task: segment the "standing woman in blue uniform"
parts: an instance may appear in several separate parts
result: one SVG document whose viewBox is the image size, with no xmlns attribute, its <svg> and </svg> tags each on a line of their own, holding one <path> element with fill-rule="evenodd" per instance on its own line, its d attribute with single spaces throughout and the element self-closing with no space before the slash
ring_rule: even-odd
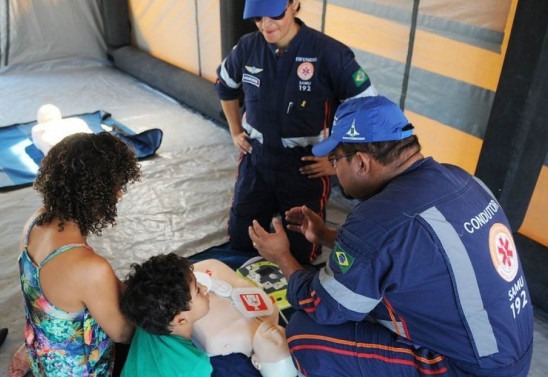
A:
<svg viewBox="0 0 548 377">
<path fill-rule="evenodd" d="M 274 217 L 297 205 L 305 204 L 323 218 L 330 191 L 330 177 L 334 172 L 326 159 L 311 156 L 312 146 L 328 137 L 334 114 L 339 104 L 347 99 L 365 96 L 376 96 L 377 92 L 363 68 L 356 61 L 353 52 L 345 45 L 315 30 L 308 28 L 296 15 L 300 9 L 300 0 L 246 0 L 243 19 L 252 19 L 259 31 L 243 36 L 217 69 L 218 78 L 215 87 L 230 129 L 234 144 L 240 152 L 238 173 L 228 227 L 232 248 L 244 251 L 254 251 L 253 246 L 248 234 L 248 227 L 255 218 L 266 228 Z M 321 251 L 319 245 L 311 244 L 299 233 L 290 234 L 291 251 L 300 263 L 310 264 Z M 240 114 L 239 103 L 242 93 L 244 97 L 244 113 Z"/>
</svg>

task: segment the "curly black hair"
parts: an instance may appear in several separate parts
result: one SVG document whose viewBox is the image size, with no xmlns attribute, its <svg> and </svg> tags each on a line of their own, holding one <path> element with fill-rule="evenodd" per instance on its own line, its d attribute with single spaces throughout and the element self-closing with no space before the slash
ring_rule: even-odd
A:
<svg viewBox="0 0 548 377">
<path fill-rule="evenodd" d="M 141 264 L 131 264 L 133 271 L 128 274 L 125 281 L 126 287 L 121 299 L 121 310 L 125 317 L 136 325 L 153 334 L 165 335 L 170 333 L 169 324 L 178 313 L 190 310 L 190 303 L 192 299 L 190 285 L 193 279 L 193 266 L 188 260 L 173 253 L 156 255 Z"/>
<path fill-rule="evenodd" d="M 77 224 L 83 236 L 91 234 L 101 235 L 103 229 L 116 223 L 118 197 L 117 193 L 121 190 L 126 193 L 128 184 L 140 179 L 140 166 L 133 150 L 122 140 L 106 132 L 96 134 L 78 133 L 66 137 L 52 148 L 42 161 L 33 187 L 40 193 L 45 210 L 37 221 L 38 225 L 48 224 L 55 219 L 59 220 L 59 230 L 62 231 L 66 222 L 73 222 Z"/>
</svg>

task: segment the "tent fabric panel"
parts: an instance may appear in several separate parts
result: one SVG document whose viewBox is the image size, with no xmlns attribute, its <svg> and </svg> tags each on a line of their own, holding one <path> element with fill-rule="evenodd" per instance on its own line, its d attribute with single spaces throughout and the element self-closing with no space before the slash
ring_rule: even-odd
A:
<svg viewBox="0 0 548 377">
<path fill-rule="evenodd" d="M 120 47 L 131 44 L 131 26 L 129 20 L 129 12 L 127 0 L 110 0 L 102 3 L 101 12 L 102 10 L 103 19 L 105 27 L 105 40 L 109 49 Z"/>
<path fill-rule="evenodd" d="M 195 2 L 191 0 L 167 0 L 163 1 L 153 0 L 130 0 L 129 4 L 131 17 L 133 45 L 157 58 L 198 75 L 200 69 L 199 65 L 197 27 L 195 16 Z"/>
<path fill-rule="evenodd" d="M 448 126 L 433 119 L 406 109 L 405 114 L 414 126 L 422 147 L 423 154 L 427 156 L 434 156 L 439 162 L 450 163 L 459 166 L 471 174 L 475 171 L 482 144 L 482 139 L 474 136 L 466 132 Z"/>
<path fill-rule="evenodd" d="M 407 53 L 409 36 L 409 26 L 342 7 L 328 5 L 325 27 L 325 33 L 338 40 L 346 44 L 354 50 L 363 50 L 386 58 L 404 63 L 407 57 Z"/>
<path fill-rule="evenodd" d="M 386 58 L 361 50 L 354 50 L 357 60 L 361 65 L 369 76 L 371 81 L 380 93 L 398 104 L 400 100 L 405 71 L 405 64 L 401 62 Z"/>
<path fill-rule="evenodd" d="M 69 57 L 78 57 L 104 59 L 106 54 L 106 44 L 104 40 L 104 29 L 100 9 L 100 0 L 62 0 L 54 1 L 10 0 L 7 4 L 9 15 L 0 15 L 0 24 L 7 25 L 8 30 L 4 30 L 3 34 L 10 39 L 4 41 L 2 51 L 4 55 L 1 60 L 0 66 L 6 66 L 24 63 L 52 60 Z M 6 29 L 5 25 L 1 26 L 0 30 Z M 62 20 L 62 22 L 55 22 L 51 20 Z M 9 16 L 9 20 L 3 18 Z"/>
<path fill-rule="evenodd" d="M 380 92 L 401 105 L 408 111 L 439 126 L 438 139 L 447 140 L 452 148 L 433 148 L 435 158 L 466 166 L 468 171 L 473 171 L 477 163 L 478 152 L 486 127 L 502 67 L 504 47 L 502 38 L 510 1 L 505 1 L 506 13 L 497 8 L 495 13 L 500 20 L 494 24 L 489 16 L 493 9 L 493 2 L 486 2 L 481 12 L 486 22 L 479 22 L 476 15 L 471 16 L 471 22 L 466 23 L 466 12 L 456 14 L 454 19 L 430 3 L 420 2 L 417 28 L 414 35 L 413 50 L 409 51 L 413 17 L 413 2 L 385 1 L 329 1 L 326 7 L 325 32 L 350 46 Z M 480 43 L 467 43 L 468 38 L 457 38 L 451 35 L 458 31 L 471 33 L 488 44 L 495 43 L 497 48 L 482 48 Z M 422 16 L 438 22 L 436 34 L 431 32 L 432 27 L 425 25 Z M 469 150 L 469 145 L 476 146 L 472 155 Z M 456 145 L 454 140 L 462 141 L 463 145 Z M 453 138 L 454 133 L 464 137 Z M 437 33 L 441 27 L 444 33 Z M 475 141 L 471 145 L 469 139 Z"/>
<path fill-rule="evenodd" d="M 548 247 L 548 233 L 546 227 L 546 222 L 548 210 L 548 165 L 545 163 L 541 170 L 523 222 L 519 230 L 520 233 Z"/>
<path fill-rule="evenodd" d="M 220 123 L 225 122 L 220 103 L 216 98 L 213 86 L 210 82 L 185 70 L 181 69 L 130 46 L 125 46 L 113 52 L 114 64 L 123 71 L 133 76 L 179 101 L 199 111 Z"/>
<path fill-rule="evenodd" d="M 421 14 L 419 21 L 420 29 L 449 39 L 453 39 L 476 47 L 496 52 L 500 52 L 501 45 L 504 37 L 503 33 L 484 28 L 476 27 L 471 25 L 427 15 Z"/>
<path fill-rule="evenodd" d="M 9 0 L 0 0 L 0 68 L 8 64 L 9 48 L 10 21 L 9 12 Z"/>
<path fill-rule="evenodd" d="M 493 92 L 436 74 L 412 67 L 406 101 L 406 108 L 437 120 L 442 123 L 481 138 L 484 136 L 494 97 Z"/>
<path fill-rule="evenodd" d="M 419 68 L 430 71 L 491 90 L 496 90 L 501 69 L 503 57 L 498 53 L 419 29 L 416 33 L 412 55 L 412 65 Z M 340 7 L 329 6 L 329 12 L 330 16 L 326 23 L 326 33 L 342 41 L 354 49 L 363 50 L 394 60 L 405 63 L 407 59 L 410 30 L 410 26 L 382 18 L 377 17 Z M 352 33 L 347 32 L 352 29 Z"/>
<path fill-rule="evenodd" d="M 483 137 L 494 96 L 494 92 L 424 70 L 412 67 L 409 82 L 409 87 L 405 102 L 405 110 L 410 110 L 436 120 L 443 124 L 468 133 L 473 136 Z M 397 103 L 399 102 L 403 83 L 404 64 L 361 51 L 356 51 L 356 57 L 370 76 L 373 83 L 381 93 Z"/>
<path fill-rule="evenodd" d="M 216 69 L 223 57 L 221 55 L 221 36 L 220 7 L 219 0 L 197 0 L 197 12 L 198 30 L 200 49 L 199 47 L 200 65 L 200 76 L 211 82 L 216 81 Z"/>
<path fill-rule="evenodd" d="M 469 44 L 495 51 L 499 50 L 504 35 L 506 20 L 512 0 L 490 0 L 479 2 L 470 0 L 455 2 L 448 0 L 414 0 L 420 7 L 420 13 L 418 21 L 418 28 L 431 31 L 435 34 L 457 39 Z M 406 25 L 410 24 L 413 1 L 389 0 L 331 0 L 330 4 L 346 8 Z"/>
<path fill-rule="evenodd" d="M 308 0 L 301 3 L 301 9 L 298 14 L 298 17 L 302 19 L 308 26 L 315 29 L 319 31 L 325 32 L 324 27 L 324 16 L 325 0 Z"/>
<path fill-rule="evenodd" d="M 216 75 L 215 71 L 221 60 L 219 0 L 129 0 L 130 18 L 133 26 L 132 33 L 133 45 L 159 59 L 213 82 Z"/>
<path fill-rule="evenodd" d="M 421 0 L 420 3 L 421 12 L 428 16 L 443 18 L 451 21 L 458 22 L 490 30 L 494 32 L 504 33 L 506 24 L 506 18 L 509 11 L 512 0 L 484 0 L 480 1 L 474 0 L 462 0 L 458 1 L 446 0 Z"/>
<path fill-rule="evenodd" d="M 539 183 L 538 178 L 542 170 L 546 156 L 548 141 L 548 128 L 546 124 L 548 104 L 548 28 L 548 2 L 543 0 L 520 1 L 517 6 L 502 72 L 494 102 L 477 168 L 475 174 L 489 186 L 503 207 L 513 230 L 521 228 L 523 221 L 527 214 L 531 198 Z"/>
<path fill-rule="evenodd" d="M 499 53 L 487 50 L 428 32 L 418 30 L 416 34 L 415 46 L 412 63 L 414 67 L 429 71 L 474 85 L 484 88 L 491 91 L 495 91 L 497 87 L 500 74 L 502 68 L 503 56 Z"/>
</svg>

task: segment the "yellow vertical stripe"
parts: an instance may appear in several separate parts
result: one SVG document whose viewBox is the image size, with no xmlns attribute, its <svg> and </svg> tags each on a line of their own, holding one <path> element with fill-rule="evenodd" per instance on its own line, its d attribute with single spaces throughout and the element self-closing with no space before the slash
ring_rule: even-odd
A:
<svg viewBox="0 0 548 377">
<path fill-rule="evenodd" d="M 543 166 L 537 182 L 523 223 L 519 230 L 520 233 L 546 246 L 548 246 L 548 193 L 548 167 Z"/>
<path fill-rule="evenodd" d="M 431 156 L 440 162 L 450 163 L 459 166 L 471 174 L 475 172 L 483 140 L 479 138 L 419 114 L 407 110 L 405 113 L 409 120 L 415 127 L 415 131 L 423 148 L 423 154 L 426 156 Z"/>
</svg>

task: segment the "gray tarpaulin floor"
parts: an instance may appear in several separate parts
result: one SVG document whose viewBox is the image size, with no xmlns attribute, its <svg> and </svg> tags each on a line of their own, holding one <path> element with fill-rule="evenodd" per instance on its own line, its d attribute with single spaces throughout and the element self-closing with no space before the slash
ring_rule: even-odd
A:
<svg viewBox="0 0 548 377">
<path fill-rule="evenodd" d="M 142 162 L 143 180 L 131 186 L 119 205 L 118 226 L 105 231 L 102 237 L 93 237 L 89 243 L 110 261 L 121 279 L 125 275 L 131 263 L 139 262 L 154 254 L 174 251 L 181 255 L 189 256 L 226 241 L 226 224 L 236 170 L 237 154 L 227 130 L 216 125 L 202 116 L 181 106 L 174 101 L 102 62 L 86 60 L 67 60 L 8 69 L 0 74 L 0 127 L 35 120 L 38 108 L 43 104 L 52 103 L 60 108 L 63 116 L 68 116 L 101 110 L 111 113 L 113 118 L 137 132 L 152 128 L 161 128 L 164 132 L 164 139 L 156 157 Z M 7 368 L 12 355 L 23 340 L 23 309 L 18 278 L 17 262 L 21 229 L 28 216 L 40 205 L 39 197 L 31 187 L 0 193 L 0 327 L 8 327 L 10 331 L 6 342 L 0 350 L 0 376 L 7 376 Z M 545 376 L 548 369 L 548 359 L 543 355 L 548 349 L 548 316 L 538 311 L 536 322 L 534 361 L 530 376 Z M 328 211 L 328 221 L 340 224 L 350 204 L 335 189 Z"/>
</svg>

